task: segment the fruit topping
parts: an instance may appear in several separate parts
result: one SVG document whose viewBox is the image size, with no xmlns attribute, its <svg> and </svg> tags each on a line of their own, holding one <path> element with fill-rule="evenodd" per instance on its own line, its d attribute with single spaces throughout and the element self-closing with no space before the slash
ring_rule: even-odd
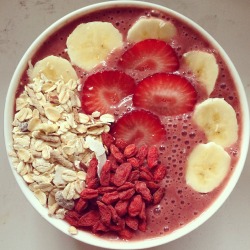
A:
<svg viewBox="0 0 250 250">
<path fill-rule="evenodd" d="M 82 90 L 81 100 L 82 100 L 82 110 L 88 114 L 90 114 L 95 111 L 98 111 L 102 113 L 112 113 L 112 109 L 116 108 L 122 99 L 134 93 L 135 85 L 133 78 L 122 72 L 116 71 L 104 71 L 102 72 L 98 72 L 94 74 L 90 75 L 84 83 Z"/>
<path fill-rule="evenodd" d="M 221 182 L 223 181 L 227 174 L 229 169 L 231 160 L 229 154 L 219 145 L 213 142 L 210 142 L 206 144 L 198 144 L 193 150 L 189 156 L 188 159 L 186 174 L 186 180 L 187 184 L 191 186 L 194 190 L 201 193 L 205 193 L 210 192 L 220 185 Z"/>
<path fill-rule="evenodd" d="M 192 85 L 187 79 L 178 75 L 162 73 L 157 73 L 142 80 L 136 87 L 135 92 L 133 98 L 133 102 L 134 106 L 146 109 L 159 115 L 171 116 L 185 113 L 190 112 L 193 110 L 196 103 L 197 95 L 195 88 Z"/>
<path fill-rule="evenodd" d="M 219 69 L 216 60 L 215 56 L 211 53 L 206 52 L 202 51 L 191 51 L 184 54 L 183 57 L 184 62 L 187 66 L 189 70 L 191 70 L 200 83 L 206 90 L 208 95 L 210 95 L 214 88 L 218 75 Z"/>
<path fill-rule="evenodd" d="M 111 23 L 107 22 L 102 22 L 96 21 L 94 22 L 83 23 L 77 26 L 69 36 L 66 43 L 68 50 L 68 54 L 73 65 L 75 65 L 86 70 L 87 72 L 91 70 L 102 62 L 106 60 L 112 51 L 118 48 L 121 48 L 123 44 L 123 40 L 122 35 Z"/>
<path fill-rule="evenodd" d="M 159 118 L 150 112 L 143 110 L 135 110 L 127 113 L 117 120 L 117 121 L 111 129 L 112 135 L 116 138 L 120 138 L 130 144 L 132 143 L 138 146 L 145 144 L 149 145 L 153 145 L 157 144 L 166 138 L 166 132 L 164 126 L 161 122 Z"/>
<path fill-rule="evenodd" d="M 194 111 L 193 118 L 194 122 L 199 126 L 201 130 L 203 130 L 208 140 L 208 141 L 212 141 L 224 147 L 228 147 L 237 141 L 238 137 L 238 126 L 237 119 L 235 111 L 231 105 L 221 98 L 210 98 L 197 105 Z"/>
<path fill-rule="evenodd" d="M 161 72 L 172 72 L 176 71 L 179 67 L 179 63 L 178 58 L 174 50 L 170 45 L 163 41 L 154 39 L 148 39 L 139 42 L 135 44 L 124 53 L 120 59 L 119 64 L 122 68 L 127 69 L 132 69 L 142 71 L 149 71 L 154 73 Z"/>
<path fill-rule="evenodd" d="M 142 17 L 136 21 L 129 30 L 127 36 L 128 41 L 133 42 L 138 42 L 146 39 L 150 39 L 150 38 L 162 40 L 166 42 L 168 42 L 175 36 L 177 32 L 176 28 L 172 22 L 170 21 L 165 21 L 161 19 L 152 17 L 150 18 Z"/>
</svg>

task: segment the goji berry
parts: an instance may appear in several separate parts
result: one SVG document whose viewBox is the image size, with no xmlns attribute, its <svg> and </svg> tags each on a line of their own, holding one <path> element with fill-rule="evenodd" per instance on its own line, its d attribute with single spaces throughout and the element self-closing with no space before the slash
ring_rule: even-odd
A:
<svg viewBox="0 0 250 250">
<path fill-rule="evenodd" d="M 98 190 L 87 188 L 83 190 L 80 194 L 81 198 L 83 199 L 90 200 L 88 199 L 93 199 L 98 197 Z"/>
<path fill-rule="evenodd" d="M 158 151 L 156 146 L 150 146 L 148 150 L 147 159 L 148 167 L 151 168 L 155 167 L 158 163 L 158 157 L 159 159 Z"/>
<path fill-rule="evenodd" d="M 125 182 L 123 185 L 117 188 L 117 191 L 123 191 L 131 188 L 135 188 L 133 187 L 136 185 L 131 182 Z"/>
<path fill-rule="evenodd" d="M 76 204 L 75 207 L 75 211 L 78 211 L 76 212 L 81 213 L 87 208 L 88 204 L 87 200 L 82 199 L 84 198 L 79 198 L 79 199 Z"/>
<path fill-rule="evenodd" d="M 156 191 L 160 186 L 159 184 L 153 181 L 147 181 L 146 184 L 148 188 L 152 191 Z"/>
<path fill-rule="evenodd" d="M 108 206 L 103 203 L 99 201 L 97 201 L 98 209 L 99 209 L 100 217 L 101 221 L 105 224 L 103 225 L 109 226 L 111 223 L 111 212 Z"/>
<path fill-rule="evenodd" d="M 119 194 L 118 194 L 120 199 L 123 200 L 128 200 L 134 195 L 135 191 L 135 189 L 133 188 L 132 188 L 119 192 Z"/>
<path fill-rule="evenodd" d="M 125 148 L 128 144 L 126 141 L 120 138 L 118 138 L 115 140 L 115 144 L 120 150 L 124 150 Z"/>
<path fill-rule="evenodd" d="M 98 162 L 96 158 L 94 158 L 96 157 L 92 158 L 89 164 L 89 166 L 87 170 L 86 179 L 86 183 L 88 186 L 89 181 L 95 179 L 97 176 L 97 170 Z"/>
<path fill-rule="evenodd" d="M 101 186 L 109 186 L 110 179 L 111 163 L 108 159 L 103 166 L 101 170 L 100 177 L 100 182 Z"/>
<path fill-rule="evenodd" d="M 126 225 L 130 228 L 135 231 L 138 229 L 138 223 L 139 225 L 138 218 L 129 216 L 126 216 L 125 221 Z"/>
<path fill-rule="evenodd" d="M 113 186 L 111 186 L 105 187 L 107 186 L 103 187 L 102 186 L 98 187 L 98 193 L 102 195 L 103 194 L 115 191 L 117 188 Z"/>
<path fill-rule="evenodd" d="M 147 167 L 143 166 L 141 166 L 140 169 L 140 178 L 144 180 L 149 181 L 153 180 L 153 176 L 149 169 Z"/>
<path fill-rule="evenodd" d="M 139 218 L 143 220 L 146 220 L 146 206 L 145 202 L 142 202 L 142 206 L 141 210 L 139 214 Z"/>
<path fill-rule="evenodd" d="M 107 227 L 102 221 L 98 221 L 93 225 L 92 232 L 95 234 L 99 232 L 107 232 L 109 231 L 109 227 Z"/>
<path fill-rule="evenodd" d="M 138 225 L 138 229 L 143 232 L 145 232 L 147 229 L 147 221 L 145 220 L 140 220 Z"/>
<path fill-rule="evenodd" d="M 99 179 L 97 177 L 93 179 L 89 179 L 87 183 L 86 181 L 86 184 L 87 188 L 91 189 L 95 189 L 98 188 L 99 184 L 100 186 Z"/>
<path fill-rule="evenodd" d="M 142 203 L 143 203 L 141 195 L 138 194 L 138 195 L 133 196 L 129 204 L 128 209 L 128 214 L 133 217 L 139 215 L 141 211 L 142 207 Z"/>
<path fill-rule="evenodd" d="M 128 158 L 132 157 L 137 153 L 137 149 L 135 144 L 130 144 L 124 149 L 124 153 L 123 151 L 125 157 Z"/>
<path fill-rule="evenodd" d="M 128 162 L 131 164 L 134 169 L 136 169 L 140 166 L 139 161 L 137 158 L 133 157 L 132 158 L 128 158 L 127 161 Z"/>
<path fill-rule="evenodd" d="M 117 213 L 120 217 L 125 216 L 123 215 L 127 214 L 128 204 L 129 206 L 129 200 L 121 200 L 117 202 L 114 208 L 115 208 L 115 209 Z"/>
<path fill-rule="evenodd" d="M 113 142 L 114 144 L 114 138 L 111 134 L 107 133 L 106 134 L 105 132 L 101 134 L 102 141 L 104 145 L 105 145 L 108 149 Z"/>
<path fill-rule="evenodd" d="M 118 215 L 116 210 L 112 205 L 108 205 L 109 208 L 111 212 L 111 216 L 112 222 L 116 224 L 117 223 L 119 223 L 120 219 L 121 219 L 119 215 Z"/>
<path fill-rule="evenodd" d="M 65 220 L 71 225 L 77 227 L 78 225 L 79 218 L 82 216 L 75 211 L 71 210 L 72 211 L 67 211 L 67 213 L 65 215 L 64 220 Z"/>
<path fill-rule="evenodd" d="M 132 183 L 139 179 L 140 175 L 140 174 L 139 170 L 135 170 L 131 171 L 131 172 L 127 180 L 128 182 L 132 182 Z"/>
<path fill-rule="evenodd" d="M 153 174 L 154 180 L 158 182 L 163 180 L 165 178 L 167 171 L 166 172 L 166 167 L 160 164 L 160 165 L 157 166 L 154 170 Z"/>
<path fill-rule="evenodd" d="M 102 198 L 101 200 L 106 204 L 109 205 L 119 200 L 119 195 L 117 191 L 112 191 L 114 192 L 105 193 Z"/>
<path fill-rule="evenodd" d="M 119 236 L 123 239 L 124 239 L 128 240 L 132 238 L 133 234 L 133 231 L 131 229 L 127 228 L 123 229 L 123 230 L 119 232 Z"/>
<path fill-rule="evenodd" d="M 138 159 L 140 164 L 142 164 L 146 158 L 148 153 L 148 146 L 146 145 L 142 145 L 138 150 L 138 152 L 136 156 Z"/>
<path fill-rule="evenodd" d="M 125 226 L 125 220 L 121 218 L 120 218 L 118 222 L 110 225 L 109 227 L 111 231 L 119 232 L 120 231 L 124 230 Z"/>
<path fill-rule="evenodd" d="M 116 186 L 120 186 L 124 184 L 126 182 L 129 175 L 132 169 L 132 167 L 130 163 L 122 163 L 116 170 L 114 176 L 113 182 Z"/>
<path fill-rule="evenodd" d="M 135 188 L 137 192 L 141 194 L 143 199 L 148 202 L 150 202 L 152 200 L 152 196 L 150 191 L 147 186 L 145 182 L 139 181 L 137 181 L 135 185 Z"/>
<path fill-rule="evenodd" d="M 124 156 L 123 155 L 117 147 L 113 144 L 111 144 L 110 147 L 110 151 L 113 156 L 116 160 L 117 162 L 122 163 L 124 159 Z"/>
<path fill-rule="evenodd" d="M 99 211 L 95 210 L 92 210 L 88 212 L 81 216 L 78 222 L 79 227 L 80 226 L 87 227 L 93 226 L 100 220 L 100 216 Z"/>
<path fill-rule="evenodd" d="M 153 194 L 153 205 L 155 205 L 159 204 L 163 197 L 164 197 L 165 193 L 165 188 L 161 187 Z"/>
</svg>

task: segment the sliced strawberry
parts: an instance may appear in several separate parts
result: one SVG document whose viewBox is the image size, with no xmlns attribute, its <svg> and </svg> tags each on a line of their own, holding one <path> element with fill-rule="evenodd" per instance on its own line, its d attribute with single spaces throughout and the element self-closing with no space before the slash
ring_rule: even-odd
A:
<svg viewBox="0 0 250 250">
<path fill-rule="evenodd" d="M 157 144 L 163 140 L 164 140 L 166 136 L 166 132 L 164 126 L 161 122 L 159 118 L 155 115 L 148 111 L 142 110 L 135 110 L 127 113 L 117 120 L 117 121 L 111 129 L 111 133 L 116 139 L 121 138 L 129 144 L 133 143 L 139 146 L 145 144 L 149 145 L 153 145 Z"/>
<path fill-rule="evenodd" d="M 112 112 L 111 110 L 116 107 L 123 98 L 134 93 L 135 86 L 135 82 L 133 78 L 122 72 L 118 71 L 102 71 L 104 72 L 99 72 L 89 76 L 84 83 L 81 99 L 83 111 L 90 115 L 93 111 L 98 111 L 102 113 L 107 113 Z"/>
<path fill-rule="evenodd" d="M 149 70 L 154 73 L 159 72 L 172 72 L 176 71 L 179 67 L 179 63 L 178 58 L 174 50 L 170 45 L 163 41 L 154 39 L 148 39 L 139 42 L 134 45 L 125 52 L 122 56 L 118 63 L 122 68 L 127 69 L 133 69 L 141 71 Z"/>
<path fill-rule="evenodd" d="M 195 89 L 189 81 L 185 78 L 181 76 L 172 74 L 161 73 L 157 73 L 142 80 L 137 86 L 134 94 L 133 99 L 134 106 L 146 109 L 150 111 L 159 115 L 171 116 L 186 113 L 192 111 L 196 103 L 197 98 L 197 94 Z"/>
</svg>

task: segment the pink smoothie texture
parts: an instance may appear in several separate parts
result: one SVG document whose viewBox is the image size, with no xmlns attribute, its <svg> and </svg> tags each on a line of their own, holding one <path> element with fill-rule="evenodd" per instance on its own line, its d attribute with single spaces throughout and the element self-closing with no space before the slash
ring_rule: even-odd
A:
<svg viewBox="0 0 250 250">
<path fill-rule="evenodd" d="M 145 233 L 137 231 L 133 239 L 138 239 L 155 237 L 170 233 L 193 220 L 206 210 L 214 201 L 223 189 L 232 173 L 240 151 L 239 144 L 240 139 L 226 150 L 231 157 L 231 168 L 226 178 L 220 186 L 211 192 L 206 194 L 202 194 L 194 191 L 186 183 L 185 176 L 187 157 L 197 143 L 206 143 L 207 140 L 204 134 L 192 121 L 192 113 L 189 113 L 181 115 L 168 117 L 161 116 L 160 119 L 165 126 L 167 133 L 166 141 L 159 142 L 160 161 L 167 167 L 167 175 L 162 184 L 166 189 L 166 194 L 160 204 L 154 207 L 149 207 L 147 211 L 148 215 L 148 229 Z M 117 64 L 118 60 L 125 50 L 131 46 L 126 40 L 127 31 L 137 19 L 143 16 L 151 17 L 150 16 L 172 21 L 178 32 L 177 36 L 170 43 L 178 55 L 180 62 L 180 69 L 174 74 L 179 74 L 188 78 L 194 86 L 198 94 L 198 103 L 208 98 L 204 90 L 182 64 L 182 55 L 187 52 L 193 50 L 201 50 L 214 53 L 219 66 L 219 75 L 214 90 L 209 97 L 215 97 L 224 98 L 227 102 L 233 106 L 237 116 L 239 127 L 241 130 L 241 115 L 240 104 L 236 88 L 227 66 L 222 58 L 209 42 L 196 31 L 185 23 L 157 10 L 134 8 L 115 8 L 91 13 L 67 24 L 50 37 L 44 43 L 35 54 L 32 59 L 33 66 L 38 61 L 49 55 L 61 56 L 69 60 L 66 48 L 66 41 L 68 36 L 79 24 L 94 21 L 101 21 L 110 22 L 123 34 L 124 44 L 123 48 L 114 52 L 108 59 L 105 66 L 99 66 L 90 72 L 86 72 L 82 69 L 75 67 L 77 73 L 82 82 L 91 74 L 101 70 L 120 70 Z M 129 98 L 113 111 L 117 119 L 123 114 L 135 108 Z M 126 72 L 138 82 L 145 77 L 148 76 L 148 72 L 138 72 L 131 70 Z M 28 82 L 28 78 L 25 71 L 21 80 L 24 85 Z M 21 84 L 17 93 L 22 91 Z"/>
</svg>

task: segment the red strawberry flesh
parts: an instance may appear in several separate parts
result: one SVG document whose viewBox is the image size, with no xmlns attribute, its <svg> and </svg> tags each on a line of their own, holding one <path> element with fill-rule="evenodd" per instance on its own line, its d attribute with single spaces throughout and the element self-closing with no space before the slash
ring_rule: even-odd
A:
<svg viewBox="0 0 250 250">
<path fill-rule="evenodd" d="M 179 63 L 178 58 L 173 48 L 168 44 L 163 41 L 154 39 L 149 39 L 141 41 L 135 44 L 124 53 L 121 58 L 118 65 L 125 69 L 132 69 L 142 71 L 152 71 L 153 73 L 160 72 L 172 72 L 176 71 L 179 67 Z"/>
<path fill-rule="evenodd" d="M 90 114 L 95 111 L 101 112 L 102 114 L 107 113 L 112 113 L 112 109 L 113 109 L 118 105 L 121 100 L 130 95 L 134 93 L 135 83 L 134 79 L 123 72 L 117 71 L 102 71 L 89 76 L 84 83 L 82 90 L 81 100 L 82 108 L 85 113 Z"/>
<path fill-rule="evenodd" d="M 197 94 L 195 89 L 189 81 L 185 78 L 179 75 L 170 74 L 164 73 L 157 73 L 142 80 L 136 87 L 135 92 L 133 98 L 133 102 L 134 106 L 148 110 L 159 115 L 169 116 L 181 114 L 191 112 L 194 108 L 197 98 Z"/>
<path fill-rule="evenodd" d="M 128 113 L 127 113 L 120 118 L 116 122 L 111 129 L 111 134 L 116 138 L 121 138 L 129 144 L 133 143 L 139 146 L 144 144 L 151 145 L 155 145 L 162 142 L 166 137 L 166 132 L 164 126 L 160 121 L 158 117 L 150 112 L 143 110 L 134 110 Z"/>
</svg>

